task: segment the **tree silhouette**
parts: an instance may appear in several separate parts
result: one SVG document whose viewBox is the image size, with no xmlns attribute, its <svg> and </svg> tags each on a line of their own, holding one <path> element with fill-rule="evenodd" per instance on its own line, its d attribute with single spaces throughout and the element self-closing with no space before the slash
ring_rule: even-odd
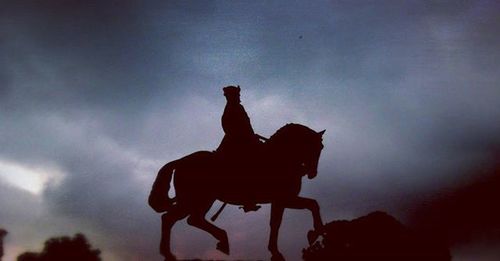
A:
<svg viewBox="0 0 500 261">
<path fill-rule="evenodd" d="M 334 221 L 325 225 L 325 232 L 323 236 L 323 240 L 315 242 L 313 245 L 303 250 L 303 260 L 310 261 L 336 260 L 341 261 L 364 260 L 384 260 L 388 261 L 405 260 L 415 261 L 419 260 L 442 261 L 447 261 L 451 260 L 448 248 L 441 242 L 434 238 L 416 233 L 402 224 L 393 217 L 383 212 L 373 212 L 366 216 L 350 221 Z"/>
<path fill-rule="evenodd" d="M 62 237 L 51 238 L 46 241 L 44 245 L 44 249 L 40 253 L 26 252 L 17 257 L 17 261 L 61 261 L 65 260 L 80 261 L 100 261 L 100 250 L 96 249 L 93 249 L 83 234 L 77 234 L 72 238 L 66 236 Z"/>
<path fill-rule="evenodd" d="M 3 238 L 9 233 L 4 229 L 0 228 L 0 261 L 2 258 L 4 253 L 3 246 Z"/>
</svg>

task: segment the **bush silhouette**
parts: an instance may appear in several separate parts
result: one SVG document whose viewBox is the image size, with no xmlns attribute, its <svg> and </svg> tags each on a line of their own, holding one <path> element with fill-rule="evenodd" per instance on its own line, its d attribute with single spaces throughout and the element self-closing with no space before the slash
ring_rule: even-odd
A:
<svg viewBox="0 0 500 261">
<path fill-rule="evenodd" d="M 2 258 L 4 253 L 3 246 L 3 238 L 9 233 L 4 229 L 0 228 L 0 261 Z"/>
<path fill-rule="evenodd" d="M 393 217 L 383 212 L 374 212 L 370 214 L 351 221 L 334 221 L 326 224 L 323 239 L 314 243 L 313 245 L 303 250 L 303 259 L 306 261 L 319 261 L 330 260 L 334 261 L 369 260 L 384 260 L 388 261 L 405 260 L 412 260 L 447 261 L 451 260 L 448 248 L 443 243 L 439 242 L 434 238 L 430 238 L 419 234 L 406 227 Z"/>
<path fill-rule="evenodd" d="M 66 236 L 48 239 L 44 244 L 44 248 L 41 253 L 26 252 L 17 257 L 17 261 L 61 261 L 65 260 L 80 261 L 100 261 L 100 250 L 96 249 L 92 249 L 92 246 L 88 242 L 86 238 L 83 234 L 77 234 L 72 238 Z"/>
</svg>

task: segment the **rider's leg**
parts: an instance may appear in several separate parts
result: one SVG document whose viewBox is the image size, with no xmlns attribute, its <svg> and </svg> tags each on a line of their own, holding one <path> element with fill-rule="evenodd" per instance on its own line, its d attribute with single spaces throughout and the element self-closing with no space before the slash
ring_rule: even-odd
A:
<svg viewBox="0 0 500 261">
<path fill-rule="evenodd" d="M 178 205 L 174 205 L 167 213 L 162 215 L 162 225 L 161 230 L 162 232 L 160 246 L 160 252 L 165 258 L 165 260 L 176 260 L 174 255 L 171 253 L 170 246 L 170 239 L 171 229 L 175 223 L 179 220 L 184 218 L 187 216 L 187 212 Z"/>
</svg>

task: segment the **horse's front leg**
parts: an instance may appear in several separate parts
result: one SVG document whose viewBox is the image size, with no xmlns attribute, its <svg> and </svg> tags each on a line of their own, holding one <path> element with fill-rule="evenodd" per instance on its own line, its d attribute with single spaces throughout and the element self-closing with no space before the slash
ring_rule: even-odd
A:
<svg viewBox="0 0 500 261">
<path fill-rule="evenodd" d="M 316 200 L 308 198 L 300 197 L 295 197 L 287 200 L 284 206 L 287 208 L 300 209 L 307 209 L 311 211 L 313 217 L 314 231 L 310 231 L 307 236 L 310 244 L 313 243 L 322 232 L 323 228 L 323 224 L 320 213 L 320 209 L 318 204 Z"/>
<path fill-rule="evenodd" d="M 278 203 L 272 203 L 271 206 L 270 232 L 270 236 L 269 240 L 268 249 L 271 253 L 272 255 L 271 260 L 274 261 L 282 261 L 285 259 L 284 258 L 278 249 L 278 242 L 277 244 L 279 230 L 282 220 L 284 209 L 283 205 L 282 205 Z"/>
</svg>

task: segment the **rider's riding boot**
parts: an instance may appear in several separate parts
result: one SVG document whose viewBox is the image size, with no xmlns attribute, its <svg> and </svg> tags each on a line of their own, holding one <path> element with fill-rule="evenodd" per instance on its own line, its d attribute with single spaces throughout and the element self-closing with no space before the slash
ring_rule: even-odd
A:
<svg viewBox="0 0 500 261">
<path fill-rule="evenodd" d="M 244 212 L 256 211 L 262 207 L 254 203 L 249 203 L 247 204 L 246 204 L 242 207 L 239 208 L 243 208 Z"/>
</svg>

